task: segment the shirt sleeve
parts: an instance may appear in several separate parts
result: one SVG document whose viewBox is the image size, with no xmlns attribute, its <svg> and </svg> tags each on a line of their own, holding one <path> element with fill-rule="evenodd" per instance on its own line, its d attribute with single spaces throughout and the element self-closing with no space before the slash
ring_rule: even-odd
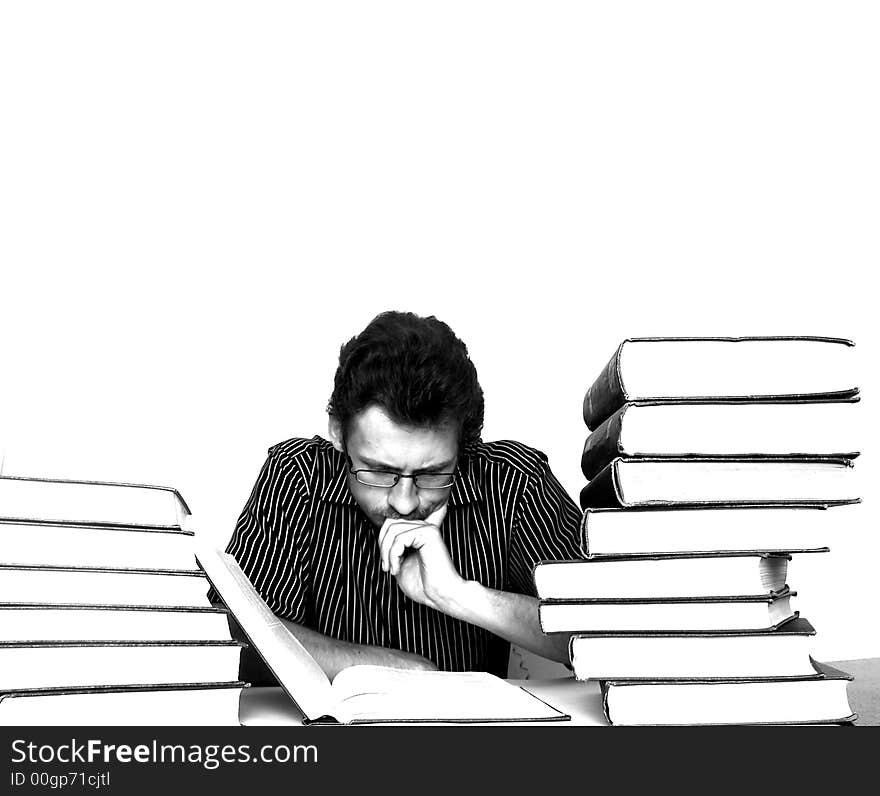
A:
<svg viewBox="0 0 880 796">
<path fill-rule="evenodd" d="M 309 611 L 308 543 L 309 500 L 304 475 L 298 467 L 270 452 L 237 523 L 227 549 L 234 557 L 273 613 L 282 618 L 302 624 L 308 623 Z"/>
<path fill-rule="evenodd" d="M 536 597 L 533 574 L 534 565 L 541 561 L 584 558 L 585 552 L 581 530 L 581 512 L 551 471 L 542 453 L 537 475 L 529 479 L 514 520 L 509 555 L 509 569 L 507 590 Z"/>
</svg>

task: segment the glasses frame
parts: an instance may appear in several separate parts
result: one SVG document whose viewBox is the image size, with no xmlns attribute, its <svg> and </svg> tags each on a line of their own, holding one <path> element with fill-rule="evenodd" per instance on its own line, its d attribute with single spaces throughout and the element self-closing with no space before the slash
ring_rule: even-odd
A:
<svg viewBox="0 0 880 796">
<path fill-rule="evenodd" d="M 383 470 L 379 470 L 368 468 L 355 468 L 352 460 L 346 449 L 345 453 L 348 464 L 349 473 L 355 476 L 358 483 L 374 488 L 385 489 L 392 489 L 398 484 L 401 478 L 407 478 L 412 479 L 415 488 L 421 490 L 436 490 L 449 489 L 454 485 L 457 475 L 457 471 L 447 473 L 443 472 L 433 473 L 404 474 L 393 471 Z M 364 472 L 373 473 L 381 473 L 387 475 L 394 476 L 394 480 L 392 484 L 388 485 L 380 485 L 366 482 L 361 479 L 359 474 Z M 442 475 L 449 477 L 450 483 L 443 486 L 420 486 L 418 480 L 423 475 L 436 476 Z"/>
</svg>

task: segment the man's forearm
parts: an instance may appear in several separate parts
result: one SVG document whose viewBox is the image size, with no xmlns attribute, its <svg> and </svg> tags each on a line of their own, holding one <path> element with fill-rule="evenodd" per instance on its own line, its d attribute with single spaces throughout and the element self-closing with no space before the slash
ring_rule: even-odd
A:
<svg viewBox="0 0 880 796">
<path fill-rule="evenodd" d="M 331 679 L 340 671 L 346 667 L 361 664 L 377 665 L 408 669 L 436 669 L 436 665 L 427 659 L 411 653 L 378 646 L 358 644 L 335 639 L 288 620 L 280 619 L 284 624 L 297 638 Z"/>
<path fill-rule="evenodd" d="M 475 581 L 465 581 L 460 591 L 439 609 L 454 617 L 479 626 L 510 642 L 539 655 L 563 663 L 569 663 L 568 643 L 570 634 L 544 634 L 540 627 L 538 612 L 538 600 L 530 596 L 490 589 Z"/>
</svg>

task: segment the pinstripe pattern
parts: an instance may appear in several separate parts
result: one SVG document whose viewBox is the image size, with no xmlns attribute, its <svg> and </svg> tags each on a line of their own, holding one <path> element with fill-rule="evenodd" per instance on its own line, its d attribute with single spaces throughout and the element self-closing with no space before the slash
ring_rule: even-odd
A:
<svg viewBox="0 0 880 796">
<path fill-rule="evenodd" d="M 327 441 L 317 436 L 310 439 L 290 439 L 271 448 L 228 547 L 275 614 L 338 639 L 406 650 L 427 657 L 444 670 L 488 670 L 505 676 L 509 644 L 489 632 L 412 601 L 401 592 L 392 576 L 381 571 L 376 529 L 358 507 L 348 488 L 344 457 Z M 544 454 L 516 442 L 477 443 L 461 452 L 458 477 L 450 493 L 448 512 L 441 530 L 452 559 L 462 576 L 494 589 L 534 595 L 532 568 L 537 561 L 581 557 L 580 511 L 549 470 Z"/>
</svg>

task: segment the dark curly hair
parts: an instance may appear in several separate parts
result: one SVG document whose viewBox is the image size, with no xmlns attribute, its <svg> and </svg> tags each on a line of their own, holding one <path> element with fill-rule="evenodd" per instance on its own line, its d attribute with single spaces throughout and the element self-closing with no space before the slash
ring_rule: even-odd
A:
<svg viewBox="0 0 880 796">
<path fill-rule="evenodd" d="M 375 317 L 363 331 L 342 346 L 327 412 L 345 428 L 353 416 L 371 405 L 381 406 L 395 422 L 415 427 L 435 427 L 452 422 L 459 426 L 459 443 L 463 447 L 480 439 L 483 424 L 484 401 L 476 370 L 468 355 L 466 346 L 447 325 L 433 316 L 423 317 L 407 312 L 388 311 Z"/>
</svg>

